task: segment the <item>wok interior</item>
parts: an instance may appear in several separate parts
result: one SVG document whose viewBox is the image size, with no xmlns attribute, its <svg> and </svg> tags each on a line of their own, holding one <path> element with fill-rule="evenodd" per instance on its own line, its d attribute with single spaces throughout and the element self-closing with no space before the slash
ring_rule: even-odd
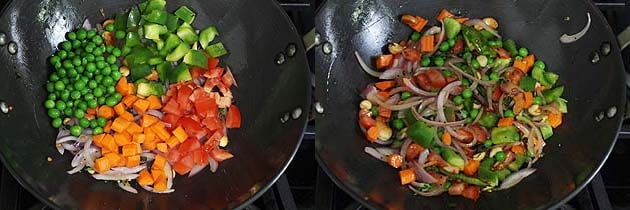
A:
<svg viewBox="0 0 630 210">
<path fill-rule="evenodd" d="M 71 155 L 60 156 L 53 145 L 57 131 L 50 126 L 50 121 L 42 104 L 47 95 L 45 85 L 49 74 L 53 69 L 47 61 L 59 42 L 63 41 L 65 33 L 80 26 L 85 18 L 89 18 L 93 26 L 104 20 L 99 8 L 107 18 L 126 10 L 140 1 L 84 1 L 80 0 L 34 1 L 13 1 L 4 11 L 0 19 L 0 31 L 7 33 L 7 40 L 14 40 L 19 48 L 17 55 L 11 55 L 5 50 L 0 51 L 0 61 L 3 65 L 0 80 L 0 98 L 15 108 L 8 114 L 0 116 L 0 149 L 5 166 L 15 175 L 19 182 L 41 199 L 48 200 L 47 204 L 67 209 L 220 209 L 237 207 L 261 191 L 266 190 L 285 168 L 297 149 L 306 121 L 305 116 L 282 125 L 279 120 L 281 114 L 299 107 L 306 108 L 310 102 L 310 92 L 308 71 L 302 47 L 298 44 L 298 53 L 281 66 L 275 64 L 273 55 L 284 50 L 288 43 L 299 43 L 300 39 L 292 25 L 274 1 L 249 1 L 245 0 L 213 1 L 200 0 L 180 2 L 168 1 L 167 10 L 172 11 L 184 4 L 197 13 L 193 26 L 199 30 L 211 24 L 216 25 L 220 33 L 218 39 L 224 43 L 230 54 L 222 59 L 222 65 L 230 65 L 239 86 L 233 89 L 236 103 L 241 109 L 243 120 L 242 128 L 229 130 L 230 144 L 228 148 L 236 157 L 220 164 L 218 171 L 213 175 L 208 169 L 191 178 L 177 177 L 174 184 L 175 193 L 162 195 L 152 194 L 139 189 L 140 193 L 136 195 L 119 190 L 115 183 L 96 181 L 84 172 L 73 175 L 65 174 L 70 168 Z M 47 157 L 51 157 L 53 162 L 47 162 Z"/>
<path fill-rule="evenodd" d="M 593 117 L 615 106 L 618 114 L 624 111 L 625 95 L 622 64 L 616 39 L 598 9 L 588 2 L 567 0 L 559 1 L 534 0 L 530 1 L 406 1 L 364 0 L 351 3 L 326 2 L 316 19 L 323 39 L 328 41 L 335 47 L 331 55 L 317 54 L 316 76 L 318 88 L 317 97 L 328 111 L 317 118 L 317 153 L 320 163 L 339 186 L 358 200 L 373 208 L 400 209 L 442 209 L 451 204 L 458 208 L 471 209 L 538 209 L 551 207 L 584 186 L 601 166 L 612 148 L 621 120 L 621 113 L 598 122 Z M 357 114 L 361 91 L 367 84 L 377 81 L 361 70 L 353 54 L 355 50 L 363 56 L 366 62 L 383 53 L 387 43 L 407 39 L 411 31 L 407 26 L 399 22 L 400 14 L 413 14 L 429 19 L 431 24 L 437 24 L 435 18 L 442 7 L 471 18 L 495 17 L 499 23 L 499 31 L 504 39 L 510 38 L 516 40 L 517 45 L 526 47 L 539 58 L 545 61 L 548 69 L 560 75 L 559 85 L 565 85 L 564 98 L 568 99 L 568 114 L 564 115 L 563 123 L 548 141 L 544 151 L 546 155 L 533 166 L 539 170 L 512 189 L 490 193 L 483 193 L 479 201 L 475 202 L 459 197 L 444 195 L 437 197 L 414 196 L 406 187 L 400 185 L 398 171 L 364 153 L 362 148 L 375 145 L 368 144 L 357 123 Z M 563 33 L 573 34 L 581 30 L 586 24 L 587 12 L 591 14 L 592 22 L 589 32 L 577 42 L 570 44 L 561 44 L 558 39 Z M 604 41 L 613 45 L 612 55 L 601 56 L 600 62 L 594 65 L 590 61 L 590 56 Z"/>
</svg>

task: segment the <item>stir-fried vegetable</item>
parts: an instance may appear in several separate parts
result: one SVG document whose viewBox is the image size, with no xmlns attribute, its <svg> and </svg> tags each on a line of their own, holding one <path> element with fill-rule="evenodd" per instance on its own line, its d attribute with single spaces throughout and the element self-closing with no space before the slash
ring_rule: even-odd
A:
<svg viewBox="0 0 630 210">
<path fill-rule="evenodd" d="M 566 100 L 561 98 L 564 91 L 564 86 L 555 86 L 560 76 L 547 70 L 547 65 L 526 48 L 517 46 L 514 40 L 503 40 L 496 30 L 500 24 L 493 18 L 473 19 L 458 17 L 446 10 L 442 10 L 437 17 L 439 24 L 421 32 L 429 23 L 425 18 L 411 15 L 403 15 L 401 21 L 411 27 L 414 31 L 408 40 L 390 44 L 388 53 L 376 57 L 376 71 L 370 68 L 357 52 L 355 53 L 363 69 L 369 74 L 382 80 L 367 86 L 361 95 L 364 99 L 359 106 L 359 124 L 369 141 L 388 146 L 390 148 L 364 148 L 367 153 L 400 170 L 400 182 L 422 196 L 434 196 L 447 191 L 452 195 L 460 195 L 477 201 L 481 190 L 487 191 L 500 190 L 511 187 L 536 170 L 528 168 L 542 156 L 545 140 L 553 136 L 553 129 L 562 124 L 562 114 L 567 112 Z"/>
<path fill-rule="evenodd" d="M 52 126 L 60 130 L 55 144 L 62 156 L 66 150 L 74 155 L 69 175 L 85 170 L 96 179 L 117 181 L 120 188 L 133 193 L 138 193 L 129 181 L 136 180 L 139 186 L 148 191 L 156 193 L 172 193 L 174 174 L 193 176 L 208 166 L 212 172 L 217 171 L 218 163 L 234 157 L 225 148 L 228 144 L 227 129 L 241 127 L 241 115 L 237 106 L 233 104 L 232 86 L 237 86 L 229 67 L 220 67 L 218 57 L 228 54 L 222 43 L 214 41 L 219 34 L 216 27 L 210 25 L 199 33 L 191 25 L 197 15 L 184 5 L 171 14 L 165 10 L 166 0 L 147 0 L 121 14 L 116 14 L 114 19 L 109 19 L 95 29 L 82 28 L 66 33 L 67 41 L 60 43 L 58 50 L 49 60 L 54 69 L 46 86 L 50 96 L 43 104 L 48 110 Z"/>
</svg>

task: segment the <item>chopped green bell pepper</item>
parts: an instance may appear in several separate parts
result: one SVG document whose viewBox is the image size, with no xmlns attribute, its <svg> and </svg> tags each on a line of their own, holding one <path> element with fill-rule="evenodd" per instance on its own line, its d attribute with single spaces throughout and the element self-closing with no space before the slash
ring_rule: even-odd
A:
<svg viewBox="0 0 630 210">
<path fill-rule="evenodd" d="M 411 110 L 412 109 L 408 109 L 404 111 L 404 120 L 408 127 L 409 126 L 413 124 L 418 120 L 415 116 Z"/>
<path fill-rule="evenodd" d="M 446 34 L 449 40 L 450 39 L 454 39 L 461 30 L 461 25 L 459 22 L 452 18 L 446 18 L 442 21 L 444 21 L 444 25 Z"/>
<path fill-rule="evenodd" d="M 157 40 L 160 39 L 159 35 L 165 34 L 169 31 L 167 29 L 165 26 L 156 24 L 147 24 L 145 25 L 144 26 L 144 34 L 145 38 L 153 40 Z"/>
<path fill-rule="evenodd" d="M 187 65 L 183 63 L 180 63 L 174 70 L 170 72 L 169 79 L 172 82 L 188 81 L 192 79 L 192 78 Z"/>
<path fill-rule="evenodd" d="M 507 126 L 505 127 L 496 127 L 492 129 L 491 134 L 491 139 L 494 145 L 495 144 L 501 144 L 505 143 L 518 142 L 520 138 L 518 131 L 515 126 Z"/>
<path fill-rule="evenodd" d="M 145 15 L 143 15 L 143 19 L 148 22 L 163 25 L 165 24 L 167 20 L 168 14 L 166 11 L 162 10 L 154 10 L 149 13 Z"/>
<path fill-rule="evenodd" d="M 174 34 L 168 34 L 163 47 L 159 50 L 159 54 L 163 56 L 165 56 L 182 43 L 181 39 L 176 35 Z"/>
<path fill-rule="evenodd" d="M 140 37 L 138 33 L 136 32 L 129 32 L 126 34 L 125 43 L 124 47 L 132 48 L 136 46 L 141 44 Z"/>
<path fill-rule="evenodd" d="M 551 85 L 546 79 L 544 75 L 545 74 L 545 70 L 542 70 L 544 69 L 538 67 L 534 67 L 532 70 L 532 78 L 533 78 L 537 81 L 542 85 L 548 87 L 552 86 Z"/>
<path fill-rule="evenodd" d="M 163 57 L 153 57 L 147 60 L 147 64 L 151 65 L 152 66 L 153 66 L 163 63 L 164 60 Z"/>
<path fill-rule="evenodd" d="M 562 113 L 566 113 L 568 112 L 567 103 L 566 105 L 567 101 L 568 100 L 566 100 L 562 98 L 558 98 L 554 103 L 557 105 L 558 110 Z"/>
<path fill-rule="evenodd" d="M 153 57 L 155 56 L 152 51 L 145 47 L 139 46 L 135 47 L 131 50 L 131 51 L 125 58 L 129 64 L 129 65 L 134 64 L 145 64 L 148 59 Z"/>
<path fill-rule="evenodd" d="M 511 39 L 509 39 L 505 41 L 504 40 L 503 45 L 504 49 L 508 51 L 511 55 L 511 56 L 515 56 L 518 55 L 518 52 L 515 41 Z"/>
<path fill-rule="evenodd" d="M 536 81 L 534 78 L 527 76 L 523 76 L 521 80 L 519 85 L 522 90 L 527 91 L 527 92 L 532 91 L 535 89 Z"/>
<path fill-rule="evenodd" d="M 140 12 L 138 8 L 139 7 L 133 6 L 130 10 L 128 14 L 127 21 L 127 28 L 133 28 L 137 27 L 141 18 Z"/>
<path fill-rule="evenodd" d="M 207 68 L 208 66 L 208 58 L 204 53 L 197 50 L 191 50 L 184 56 L 183 61 L 183 62 L 190 65 L 197 66 L 203 68 Z"/>
<path fill-rule="evenodd" d="M 154 11 L 164 11 L 164 8 L 166 4 L 166 1 L 164 0 L 149 0 L 143 10 L 144 15 L 145 14 L 149 14 L 153 12 Z M 142 6 L 141 8 L 143 8 Z"/>
<path fill-rule="evenodd" d="M 181 59 L 182 58 L 191 50 L 189 45 L 183 42 L 182 42 L 169 54 L 167 55 L 165 59 L 170 62 L 175 62 Z"/>
<path fill-rule="evenodd" d="M 177 9 L 174 13 L 174 14 L 185 22 L 189 24 L 192 24 L 196 15 L 194 12 L 187 7 L 185 6 L 181 6 L 181 7 Z"/>
<path fill-rule="evenodd" d="M 151 73 L 152 67 L 149 65 L 145 63 L 141 64 L 130 64 L 129 67 L 130 72 L 129 75 L 129 80 L 131 81 L 135 81 L 139 79 L 141 79 L 145 77 Z"/>
<path fill-rule="evenodd" d="M 153 95 L 158 96 L 162 96 L 164 92 L 163 89 L 164 85 L 160 83 L 145 81 L 136 84 L 137 89 L 136 94 L 140 96 L 147 97 Z"/>
<path fill-rule="evenodd" d="M 505 168 L 500 170 L 493 172 L 496 173 L 499 181 L 503 181 L 507 176 L 511 174 L 511 171 L 508 169 Z"/>
<path fill-rule="evenodd" d="M 498 120 L 498 115 L 493 112 L 484 112 L 481 117 L 479 121 L 479 124 L 487 128 L 490 128 L 495 127 L 496 124 Z"/>
<path fill-rule="evenodd" d="M 547 82 L 548 82 L 549 86 L 553 86 L 557 81 L 559 79 L 559 75 L 552 72 L 544 72 L 544 77 Z"/>
<path fill-rule="evenodd" d="M 555 88 L 547 90 L 546 90 L 542 92 L 545 102 L 550 103 L 555 101 L 559 98 L 560 98 L 563 93 L 564 89 L 564 86 L 560 86 Z"/>
<path fill-rule="evenodd" d="M 127 27 L 126 22 L 127 24 L 127 18 L 128 16 L 124 14 L 116 14 L 115 19 L 114 25 L 115 29 L 115 30 L 120 31 L 126 31 Z"/>
<path fill-rule="evenodd" d="M 407 128 L 407 136 L 412 139 L 415 143 L 417 143 L 426 148 L 426 147 L 430 147 L 434 142 L 433 134 L 435 129 L 434 127 L 430 127 L 423 122 L 421 121 L 417 121 Z"/>
<path fill-rule="evenodd" d="M 553 129 L 549 124 L 545 124 L 544 126 L 539 127 L 542 135 L 544 139 L 546 139 L 550 138 L 553 134 Z"/>
<path fill-rule="evenodd" d="M 192 44 L 198 41 L 198 37 L 193 27 L 191 26 L 187 23 L 183 23 L 177 30 L 177 35 L 185 42 L 189 44 Z"/>
<path fill-rule="evenodd" d="M 218 36 L 219 34 L 215 26 L 208 26 L 208 27 L 201 31 L 199 35 L 199 41 L 203 49 L 207 49 L 206 48 L 210 42 L 214 40 L 215 36 Z"/>
<path fill-rule="evenodd" d="M 206 50 L 211 57 L 216 58 L 227 54 L 228 52 L 225 48 L 223 44 L 220 42 L 218 42 L 218 43 L 207 46 Z"/>
<path fill-rule="evenodd" d="M 525 155 L 523 155 L 517 154 L 514 161 L 508 165 L 508 169 L 512 171 L 518 171 L 521 167 L 527 158 Z"/>
<path fill-rule="evenodd" d="M 499 177 L 498 176 L 495 172 L 491 170 L 492 165 L 494 164 L 494 160 L 491 158 L 487 158 L 483 160 L 482 160 L 479 167 L 478 172 L 478 178 L 489 184 L 491 186 L 498 186 L 499 181 Z"/>
<path fill-rule="evenodd" d="M 469 184 L 471 184 L 481 186 L 487 186 L 487 184 L 483 181 L 479 179 L 475 178 L 469 177 L 463 174 L 454 174 L 442 169 L 438 169 L 440 170 L 440 173 L 444 174 L 448 177 L 455 180 L 460 180 Z"/>
<path fill-rule="evenodd" d="M 178 17 L 172 14 L 167 14 L 167 19 L 165 24 L 168 30 L 168 31 L 172 33 L 176 31 L 179 25 L 179 21 Z"/>
<path fill-rule="evenodd" d="M 471 27 L 467 26 L 462 26 L 462 30 L 463 36 L 468 47 L 469 48 L 475 50 L 480 53 L 482 52 L 485 41 L 485 39 L 481 33 L 475 29 Z"/>
<path fill-rule="evenodd" d="M 510 58 L 497 58 L 492 65 L 492 69 L 493 71 L 497 71 L 507 67 L 510 65 L 512 59 Z"/>
<path fill-rule="evenodd" d="M 156 66 L 156 70 L 158 74 L 159 80 L 161 81 L 165 81 L 167 77 L 167 73 L 171 72 L 172 68 L 171 64 L 168 62 L 162 62 Z"/>
<path fill-rule="evenodd" d="M 465 164 L 465 161 L 464 160 L 459 154 L 452 150 L 447 148 L 444 148 L 441 154 L 444 159 L 450 164 L 461 169 L 463 169 Z"/>
</svg>

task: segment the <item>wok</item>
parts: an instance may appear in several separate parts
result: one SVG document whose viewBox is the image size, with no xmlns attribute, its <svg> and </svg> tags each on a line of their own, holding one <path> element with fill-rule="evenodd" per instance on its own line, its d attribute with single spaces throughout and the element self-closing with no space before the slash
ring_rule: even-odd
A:
<svg viewBox="0 0 630 210">
<path fill-rule="evenodd" d="M 236 155 L 233 159 L 223 162 L 216 173 L 206 170 L 191 178 L 177 177 L 174 184 L 175 192 L 170 194 L 153 194 L 140 189 L 140 194 L 132 194 L 119 189 L 116 183 L 97 181 L 84 172 L 69 176 L 71 155 L 60 156 L 53 145 L 57 130 L 53 129 L 42 103 L 47 96 L 45 86 L 48 75 L 53 69 L 47 61 L 67 32 L 81 26 L 86 18 L 94 24 L 101 22 L 106 18 L 125 11 L 140 1 L 115 0 L 104 1 L 63 0 L 58 1 L 42 1 L 28 0 L 10 2 L 0 14 L 0 31 L 7 35 L 4 40 L 16 43 L 17 53 L 10 54 L 5 45 L 0 52 L 0 99 L 14 108 L 6 114 L 0 114 L 0 159 L 21 185 L 45 203 L 56 209 L 213 209 L 243 208 L 267 190 L 286 168 L 295 153 L 300 142 L 307 119 L 304 115 L 281 124 L 280 116 L 297 108 L 307 109 L 310 101 L 309 73 L 303 46 L 295 28 L 279 6 L 273 0 L 220 0 L 168 1 L 166 10 L 173 11 L 181 5 L 186 5 L 198 14 L 193 25 L 197 29 L 215 24 L 220 32 L 219 38 L 231 54 L 222 58 L 222 65 L 229 65 L 233 71 L 239 86 L 233 89 L 236 103 L 241 108 L 243 123 L 241 129 L 229 129 L 230 144 L 227 149 Z M 277 64 L 275 56 L 287 50 L 283 64 Z M 294 47 L 296 53 L 289 53 Z"/>
<path fill-rule="evenodd" d="M 537 0 L 525 1 L 457 1 L 453 0 L 437 1 L 397 1 L 377 0 L 343 1 L 328 0 L 319 11 L 316 20 L 321 39 L 325 42 L 316 53 L 316 99 L 324 106 L 325 113 L 317 116 L 317 131 L 316 152 L 319 163 L 338 185 L 356 200 L 373 209 L 446 209 L 452 207 L 459 209 L 544 209 L 557 207 L 578 193 L 593 177 L 604 163 L 614 144 L 620 125 L 625 104 L 624 69 L 617 41 L 605 19 L 596 7 L 589 1 L 560 0 L 554 1 Z M 410 190 L 400 184 L 397 171 L 364 153 L 363 148 L 370 145 L 364 138 L 356 121 L 361 89 L 376 80 L 362 71 L 353 54 L 356 49 L 367 60 L 383 53 L 388 42 L 405 39 L 412 31 L 399 21 L 402 14 L 412 14 L 427 18 L 434 24 L 438 11 L 443 8 L 470 17 L 495 17 L 499 23 L 499 30 L 503 37 L 515 39 L 519 46 L 524 46 L 546 62 L 549 69 L 560 75 L 559 85 L 565 85 L 565 96 L 569 101 L 568 107 L 569 113 L 564 116 L 564 122 L 547 142 L 544 152 L 545 156 L 533 165 L 538 170 L 519 184 L 507 190 L 483 194 L 477 202 L 460 197 L 449 196 L 427 197 L 414 196 Z M 584 37 L 571 44 L 562 44 L 559 40 L 562 34 L 574 34 L 581 30 L 587 23 L 587 12 L 592 16 L 592 24 Z M 610 54 L 599 48 L 606 48 L 608 43 L 611 48 Z M 599 58 L 598 62 L 592 63 L 596 51 Z"/>
</svg>

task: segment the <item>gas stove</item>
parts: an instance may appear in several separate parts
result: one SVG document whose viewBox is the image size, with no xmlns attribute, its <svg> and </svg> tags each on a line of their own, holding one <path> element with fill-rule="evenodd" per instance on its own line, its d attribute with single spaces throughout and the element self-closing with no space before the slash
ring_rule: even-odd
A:
<svg viewBox="0 0 630 210">
<path fill-rule="evenodd" d="M 291 210 L 295 209 L 308 210 L 339 210 L 356 210 L 367 209 L 333 184 L 326 174 L 318 165 L 314 157 L 315 147 L 315 123 L 312 119 L 308 125 L 303 141 L 292 163 L 274 185 L 256 201 L 245 209 L 252 210 Z M 606 210 L 610 209 L 619 210 L 630 209 L 630 179 L 625 178 L 630 175 L 627 169 L 627 164 L 630 160 L 630 119 L 624 122 L 614 149 L 608 160 L 597 176 L 574 198 L 559 209 L 566 210 Z M 0 166 L 0 210 L 45 210 L 49 209 L 15 181 L 8 171 Z M 325 0 L 278 0 L 296 26 L 299 33 L 305 34 L 313 28 L 315 11 Z M 618 34 L 630 25 L 630 2 L 620 0 L 616 1 L 597 0 L 596 3 L 606 17 L 614 32 Z M 624 51 L 623 56 L 626 68 L 630 70 L 630 51 Z M 307 55 L 311 65 L 314 59 L 312 52 Z M 0 6 L 4 6 L 7 1 L 0 0 Z"/>
</svg>

